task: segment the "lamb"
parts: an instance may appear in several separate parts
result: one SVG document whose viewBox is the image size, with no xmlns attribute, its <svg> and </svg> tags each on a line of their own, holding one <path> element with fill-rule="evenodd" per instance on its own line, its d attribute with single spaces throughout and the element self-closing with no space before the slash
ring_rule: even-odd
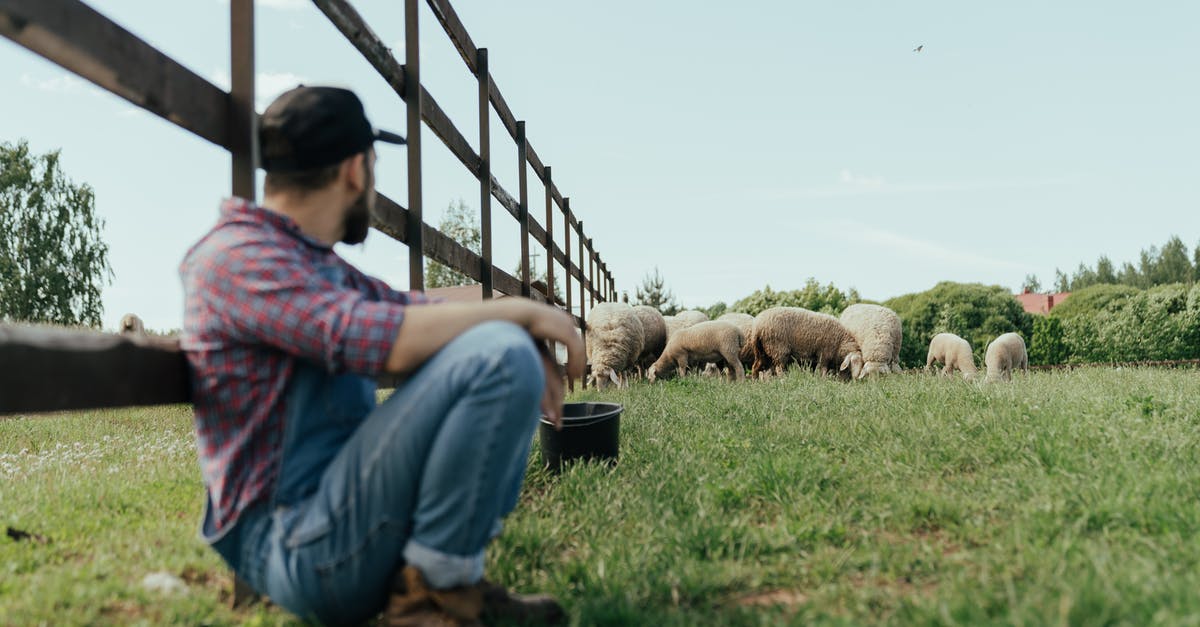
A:
<svg viewBox="0 0 1200 627">
<path fill-rule="evenodd" d="M 1007 381 L 1011 380 L 1012 369 L 1019 368 L 1028 374 L 1028 359 L 1025 342 L 1018 333 L 1009 332 L 1001 335 L 992 341 L 987 347 L 985 357 L 987 372 L 986 380 L 990 382 L 1002 380 Z"/>
<path fill-rule="evenodd" d="M 737 312 L 731 312 L 722 315 L 717 318 L 718 321 L 726 321 L 734 324 L 738 327 L 742 334 L 743 342 L 742 348 L 739 354 L 739 358 L 745 368 L 750 368 L 753 363 L 754 357 L 752 345 L 750 339 L 754 321 L 754 317 L 750 314 Z"/>
<path fill-rule="evenodd" d="M 951 375 L 954 368 L 958 368 L 964 379 L 970 380 L 976 376 L 978 371 L 974 361 L 972 350 L 968 341 L 952 333 L 939 333 L 932 338 L 929 347 L 925 368 L 927 372 L 935 362 L 943 362 L 944 366 L 941 372 L 945 375 Z"/>
<path fill-rule="evenodd" d="M 589 313 L 585 338 L 587 359 L 591 366 L 590 380 L 598 388 L 604 388 L 609 381 L 619 386 L 627 385 L 621 376 L 635 368 L 644 344 L 644 333 L 640 319 L 628 304 L 612 302 L 602 302 L 594 306 Z"/>
<path fill-rule="evenodd" d="M 855 338 L 861 347 L 864 364 L 859 378 L 878 373 L 901 372 L 899 358 L 902 336 L 901 320 L 895 311 L 883 306 L 863 303 L 850 305 L 842 313 L 839 320 Z"/>
<path fill-rule="evenodd" d="M 744 376 L 744 369 L 738 357 L 742 342 L 740 330 L 730 322 L 722 321 L 705 321 L 678 331 L 670 337 L 662 354 L 648 370 L 648 378 L 651 382 L 672 377 L 677 373 L 681 375 L 686 374 L 688 367 L 692 365 L 713 362 L 729 368 L 729 376 L 731 380 L 742 380 Z"/>
<path fill-rule="evenodd" d="M 833 316 L 796 307 L 772 307 L 759 314 L 755 319 L 752 332 L 754 359 L 752 377 L 769 370 L 781 375 L 793 358 L 803 363 L 811 363 L 821 374 L 836 373 L 855 379 L 860 376 L 863 362 L 861 349 L 851 333 Z"/>
<path fill-rule="evenodd" d="M 667 339 L 667 328 L 665 318 L 657 308 L 646 305 L 633 306 L 633 311 L 642 324 L 643 332 L 643 348 L 636 362 L 640 374 L 644 374 L 647 370 L 661 354 L 666 345 Z"/>
<path fill-rule="evenodd" d="M 667 334 L 668 342 L 672 334 L 677 331 L 691 326 L 700 322 L 709 321 L 708 316 L 702 312 L 695 310 L 689 310 L 678 313 L 674 316 L 665 317 L 667 328 Z"/>
<path fill-rule="evenodd" d="M 124 335 L 144 335 L 145 331 L 144 324 L 141 318 L 135 314 L 131 313 L 127 313 L 121 319 L 119 324 L 118 333 Z"/>
</svg>

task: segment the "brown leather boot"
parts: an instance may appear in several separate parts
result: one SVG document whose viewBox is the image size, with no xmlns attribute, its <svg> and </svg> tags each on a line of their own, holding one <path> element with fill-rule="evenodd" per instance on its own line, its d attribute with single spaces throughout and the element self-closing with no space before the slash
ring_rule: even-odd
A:
<svg viewBox="0 0 1200 627">
<path fill-rule="evenodd" d="M 502 587 L 484 580 L 472 585 L 446 589 L 430 589 L 420 572 L 412 566 L 406 566 L 401 572 L 380 624 L 389 627 L 475 627 L 500 621 L 526 625 L 559 625 L 566 622 L 566 613 L 554 599 L 547 595 L 513 595 Z"/>
</svg>

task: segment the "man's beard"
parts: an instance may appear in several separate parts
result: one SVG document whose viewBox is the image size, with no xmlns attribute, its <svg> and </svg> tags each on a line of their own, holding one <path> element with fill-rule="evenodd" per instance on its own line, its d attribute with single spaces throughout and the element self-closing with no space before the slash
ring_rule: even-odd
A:
<svg viewBox="0 0 1200 627">
<path fill-rule="evenodd" d="M 341 242 L 352 245 L 362 243 L 366 238 L 369 232 L 370 222 L 370 204 L 368 198 L 374 187 L 373 174 L 364 158 L 365 184 L 363 192 L 357 200 L 348 209 L 343 221 L 344 231 Z"/>
<path fill-rule="evenodd" d="M 348 210 L 343 222 L 344 232 L 340 242 L 352 245 L 362 243 L 368 235 L 370 223 L 370 213 L 367 201 L 367 192 L 365 191 Z"/>
</svg>

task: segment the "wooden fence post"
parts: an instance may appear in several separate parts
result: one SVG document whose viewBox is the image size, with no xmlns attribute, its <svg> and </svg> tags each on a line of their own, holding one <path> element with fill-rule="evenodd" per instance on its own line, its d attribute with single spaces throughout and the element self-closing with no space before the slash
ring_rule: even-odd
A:
<svg viewBox="0 0 1200 627">
<path fill-rule="evenodd" d="M 587 277 L 584 262 L 584 249 L 585 239 L 583 233 L 584 221 L 578 220 L 578 244 L 580 277 L 579 286 L 579 297 L 580 317 L 586 319 L 585 304 L 587 299 L 585 293 L 585 286 L 587 283 Z"/>
<path fill-rule="evenodd" d="M 409 251 L 410 279 L 409 290 L 424 290 L 424 262 L 422 228 L 422 195 L 421 142 L 422 120 L 422 87 L 420 82 L 419 55 L 418 0 L 405 0 L 405 47 L 406 53 L 404 90 L 407 107 L 408 205 L 407 235 Z"/>
<path fill-rule="evenodd" d="M 257 146 L 255 92 L 254 6 L 253 0 L 235 0 L 230 3 L 230 35 L 231 49 L 230 66 L 231 90 L 229 100 L 229 134 L 232 163 L 232 194 L 252 202 L 256 201 Z"/>
<path fill-rule="evenodd" d="M 480 156 L 480 169 L 479 173 L 480 189 L 481 241 L 481 270 L 482 298 L 487 299 L 493 298 L 493 273 L 491 219 L 491 205 L 492 187 L 490 161 L 490 77 L 488 66 L 488 52 L 486 48 L 478 48 L 476 61 L 478 81 L 479 107 Z"/>
<path fill-rule="evenodd" d="M 570 210 L 569 198 L 564 196 L 563 201 L 564 225 L 564 251 L 566 260 L 565 267 L 566 274 L 565 285 L 566 306 L 568 312 L 573 314 L 572 291 L 571 283 L 572 279 L 571 230 L 571 226 L 572 218 Z"/>
<path fill-rule="evenodd" d="M 518 161 L 519 173 L 519 208 L 521 263 L 521 295 L 527 298 L 531 297 L 531 286 L 529 248 L 529 217 L 527 187 L 527 144 L 526 127 L 524 121 L 518 121 L 516 141 L 519 155 Z"/>
<path fill-rule="evenodd" d="M 547 261 L 546 282 L 546 298 L 548 303 L 556 305 L 554 266 L 555 262 L 553 240 L 553 207 L 551 166 L 545 166 L 544 173 L 546 212 L 545 232 L 546 236 L 545 245 Z"/>
</svg>

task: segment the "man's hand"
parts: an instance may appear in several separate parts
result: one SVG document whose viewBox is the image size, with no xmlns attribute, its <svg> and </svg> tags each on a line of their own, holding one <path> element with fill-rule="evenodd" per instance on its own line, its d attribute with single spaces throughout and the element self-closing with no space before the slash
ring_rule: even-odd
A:
<svg viewBox="0 0 1200 627">
<path fill-rule="evenodd" d="M 563 377 L 551 348 L 555 341 L 567 346 L 567 358 L 566 376 L 573 379 L 582 377 L 584 368 L 583 342 L 577 330 L 572 316 L 551 306 L 532 303 L 528 303 L 533 306 L 528 310 L 529 316 L 525 326 L 537 344 L 541 353 L 546 376 L 546 387 L 542 402 L 542 411 L 558 431 L 562 426 L 562 411 L 564 395 L 564 384 Z"/>
</svg>

